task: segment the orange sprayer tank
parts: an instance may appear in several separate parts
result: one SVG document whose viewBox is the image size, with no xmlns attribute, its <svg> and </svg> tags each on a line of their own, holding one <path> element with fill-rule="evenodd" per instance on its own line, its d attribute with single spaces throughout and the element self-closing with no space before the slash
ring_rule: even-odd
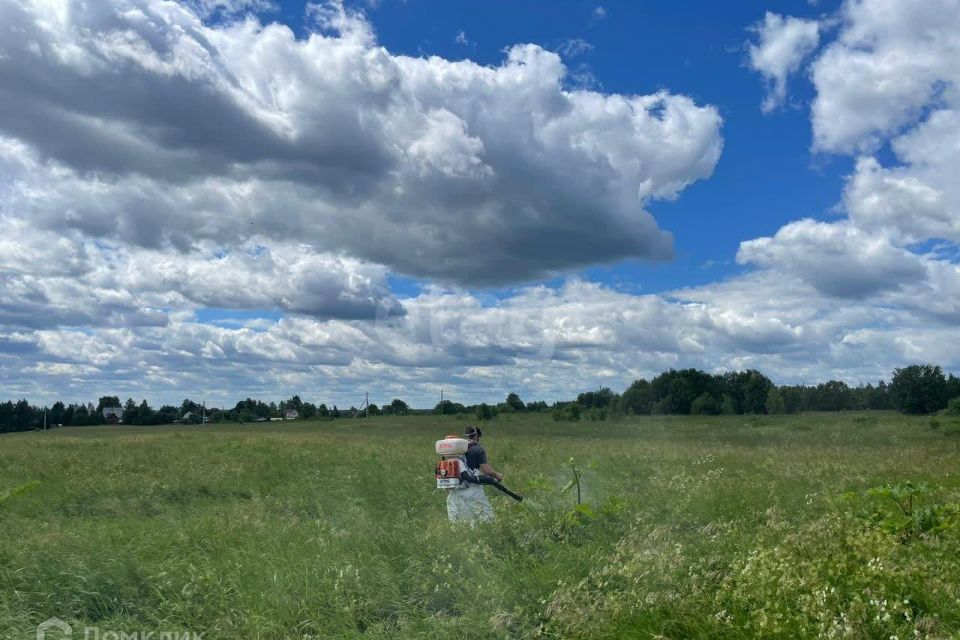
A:
<svg viewBox="0 0 960 640">
<path fill-rule="evenodd" d="M 457 458 L 452 458 L 448 459 L 442 459 L 438 461 L 436 468 L 437 489 L 457 489 L 460 485 L 461 461 Z"/>
</svg>

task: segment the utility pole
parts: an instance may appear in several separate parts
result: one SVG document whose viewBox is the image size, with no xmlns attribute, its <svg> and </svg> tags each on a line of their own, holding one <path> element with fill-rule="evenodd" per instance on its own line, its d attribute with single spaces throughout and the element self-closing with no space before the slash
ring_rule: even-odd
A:
<svg viewBox="0 0 960 640">
<path fill-rule="evenodd" d="M 441 387 L 440 394 L 440 406 L 439 404 L 440 410 L 440 416 L 444 415 L 443 414 L 443 408 L 444 410 L 443 402 L 444 398 L 443 397 L 443 390 Z"/>
<path fill-rule="evenodd" d="M 44 413 L 44 422 L 43 424 L 44 426 L 43 429 L 45 433 L 47 430 L 47 411 L 45 408 Z"/>
<path fill-rule="evenodd" d="M 365 417 L 369 417 L 369 393 L 365 391 Z"/>
<path fill-rule="evenodd" d="M 206 400 L 202 401 L 202 423 L 201 421 L 202 426 L 206 424 L 205 415 L 205 401 Z"/>
</svg>

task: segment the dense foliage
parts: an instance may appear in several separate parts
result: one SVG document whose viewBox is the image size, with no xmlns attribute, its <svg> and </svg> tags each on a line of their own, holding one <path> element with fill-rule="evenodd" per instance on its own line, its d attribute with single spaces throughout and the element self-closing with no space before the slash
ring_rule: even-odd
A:
<svg viewBox="0 0 960 640">
<path fill-rule="evenodd" d="M 899 368 L 895 370 L 890 388 L 890 392 L 895 404 L 902 412 L 912 414 L 926 414 L 945 408 L 950 398 L 948 382 L 944 376 L 941 367 L 930 365 L 915 365 L 904 368 Z"/>
<path fill-rule="evenodd" d="M 669 370 L 649 380 L 637 379 L 621 395 L 606 387 L 579 394 L 575 400 L 555 402 L 552 406 L 543 401 L 524 402 L 517 393 L 509 393 L 501 403 L 468 405 L 445 399 L 430 410 L 413 410 L 401 398 L 379 407 L 374 404 L 358 409 L 354 407 L 345 410 L 306 402 L 296 395 L 286 401 L 266 403 L 249 398 L 240 401 L 232 409 L 208 408 L 186 398 L 179 407 L 166 405 L 154 410 L 145 399 L 138 403 L 129 398 L 123 405 L 123 424 L 152 425 L 176 423 L 242 423 L 283 419 L 291 409 L 298 419 L 326 420 L 384 415 L 466 415 L 482 421 L 514 413 L 550 413 L 555 420 L 603 420 L 616 415 L 710 415 L 799 413 L 809 411 L 896 410 L 909 414 L 926 414 L 945 409 L 950 399 L 960 398 L 960 379 L 952 374 L 945 376 L 940 366 L 921 364 L 895 369 L 890 385 L 884 381 L 852 387 L 841 381 L 829 381 L 812 386 L 800 385 L 777 386 L 760 371 L 750 370 L 711 374 L 697 369 Z M 102 409 L 122 406 L 118 396 L 102 396 L 96 405 L 55 403 L 49 407 L 36 407 L 23 400 L 0 403 L 0 432 L 32 430 L 55 426 L 84 426 L 106 424 Z"/>
</svg>

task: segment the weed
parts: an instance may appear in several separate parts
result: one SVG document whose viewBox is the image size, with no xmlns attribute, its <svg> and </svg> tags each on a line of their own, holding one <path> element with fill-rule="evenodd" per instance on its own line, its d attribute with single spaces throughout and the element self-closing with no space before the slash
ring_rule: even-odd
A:
<svg viewBox="0 0 960 640">
<path fill-rule="evenodd" d="M 36 489 L 41 484 L 37 481 L 31 481 L 24 484 L 6 490 L 0 493 L 0 508 L 7 503 Z"/>
<path fill-rule="evenodd" d="M 576 463 L 575 459 L 571 457 L 568 463 L 569 464 L 572 476 L 571 480 L 567 483 L 561 491 L 561 493 L 565 493 L 576 487 L 576 505 L 582 505 L 581 490 L 581 485 L 580 481 L 582 476 L 582 470 Z"/>
<path fill-rule="evenodd" d="M 874 416 L 857 416 L 852 419 L 853 425 L 859 427 L 872 427 L 878 425 L 878 419 Z"/>
<path fill-rule="evenodd" d="M 872 512 L 872 519 L 880 525 L 887 532 L 899 535 L 903 541 L 910 541 L 924 534 L 936 534 L 942 532 L 950 519 L 958 513 L 958 506 L 951 504 L 921 504 L 925 496 L 931 492 L 926 483 L 916 484 L 909 482 L 893 485 L 889 484 L 872 488 L 864 493 L 867 497 L 880 499 L 883 504 Z M 892 502 L 896 509 L 888 509 L 882 508 Z"/>
</svg>

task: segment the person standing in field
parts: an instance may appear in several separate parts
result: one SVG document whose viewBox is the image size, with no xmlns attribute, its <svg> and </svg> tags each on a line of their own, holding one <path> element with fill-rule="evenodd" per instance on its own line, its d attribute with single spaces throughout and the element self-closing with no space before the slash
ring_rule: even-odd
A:
<svg viewBox="0 0 960 640">
<path fill-rule="evenodd" d="M 460 487 L 447 492 L 447 509 L 448 519 L 452 522 L 468 522 L 472 525 L 478 521 L 489 521 L 493 519 L 494 514 L 481 485 L 462 481 Z M 468 473 L 475 476 L 482 474 L 494 477 L 499 481 L 503 479 L 503 475 L 496 471 L 488 462 L 486 451 L 479 443 L 482 433 L 481 428 L 472 426 L 467 428 L 464 435 L 469 442 L 468 449 L 464 456 Z"/>
</svg>

